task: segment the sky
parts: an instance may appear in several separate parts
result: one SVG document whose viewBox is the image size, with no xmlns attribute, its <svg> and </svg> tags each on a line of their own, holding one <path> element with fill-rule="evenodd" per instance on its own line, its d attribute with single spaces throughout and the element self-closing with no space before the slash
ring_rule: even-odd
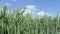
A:
<svg viewBox="0 0 60 34">
<path fill-rule="evenodd" d="M 33 14 L 35 15 L 39 15 L 44 16 L 42 15 L 48 14 L 49 16 L 54 15 L 56 15 L 58 11 L 60 14 L 60 0 L 0 0 L 0 6 L 3 7 L 4 7 L 5 4 L 9 6 L 9 10 L 12 10 L 16 8 L 22 8 L 26 7 L 27 9 L 25 13 L 23 14 L 29 13 L 27 12 L 31 13 L 31 10 Z M 33 10 L 34 11 L 32 11 L 32 10 Z"/>
</svg>

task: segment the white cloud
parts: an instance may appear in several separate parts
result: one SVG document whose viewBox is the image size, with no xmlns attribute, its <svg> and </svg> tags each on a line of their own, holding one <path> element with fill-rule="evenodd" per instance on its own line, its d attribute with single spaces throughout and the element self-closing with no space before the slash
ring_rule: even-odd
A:
<svg viewBox="0 0 60 34">
<path fill-rule="evenodd" d="M 25 12 L 22 14 L 25 15 L 28 13 L 30 14 L 33 13 L 31 14 L 35 13 L 36 7 L 37 6 L 31 5 L 27 5 L 26 8 Z"/>
<path fill-rule="evenodd" d="M 10 6 L 12 5 L 9 3 L 4 4 Z"/>
<path fill-rule="evenodd" d="M 27 13 L 31 14 L 36 13 L 34 11 L 26 10 L 25 11 L 23 14 L 24 15 L 28 14 Z"/>
<path fill-rule="evenodd" d="M 60 14 L 59 15 L 60 17 Z"/>
<path fill-rule="evenodd" d="M 42 16 L 47 15 L 48 16 L 52 16 L 52 14 L 42 11 L 41 11 L 37 13 L 37 15 Z"/>
<path fill-rule="evenodd" d="M 34 5 L 27 5 L 26 7 L 27 9 L 33 11 L 31 10 L 36 10 L 36 6 Z"/>
</svg>

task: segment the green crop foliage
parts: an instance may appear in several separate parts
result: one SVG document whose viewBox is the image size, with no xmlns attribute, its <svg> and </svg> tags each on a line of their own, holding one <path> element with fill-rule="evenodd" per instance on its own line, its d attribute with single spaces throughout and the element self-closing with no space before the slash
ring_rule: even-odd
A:
<svg viewBox="0 0 60 34">
<path fill-rule="evenodd" d="M 43 18 L 35 17 L 33 20 L 31 14 L 27 13 L 29 14 L 26 14 L 26 16 L 21 15 L 25 12 L 25 7 L 22 12 L 22 9 L 16 8 L 18 9 L 12 10 L 13 12 L 12 13 L 8 13 L 8 6 L 4 5 L 6 6 L 2 9 L 1 7 L 0 10 L 0 34 L 60 34 L 60 18 L 57 14 L 57 16 L 52 18 L 53 17 L 45 16 L 41 17 Z"/>
</svg>

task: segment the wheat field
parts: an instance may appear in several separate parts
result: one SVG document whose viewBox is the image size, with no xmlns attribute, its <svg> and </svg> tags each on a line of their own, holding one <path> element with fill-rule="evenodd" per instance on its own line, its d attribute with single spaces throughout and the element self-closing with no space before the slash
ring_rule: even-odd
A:
<svg viewBox="0 0 60 34">
<path fill-rule="evenodd" d="M 0 34 L 60 34 L 60 18 L 57 14 L 55 18 L 54 16 L 53 18 L 48 16 L 44 16 L 41 18 L 35 17 L 33 20 L 32 17 L 30 14 L 28 14 L 25 16 L 21 15 L 25 12 L 25 7 L 22 12 L 20 8 L 20 10 L 17 9 L 13 10 L 13 12 L 12 13 L 8 13 L 7 9 L 8 11 L 8 7 L 6 6 L 4 7 L 2 8 L 4 9 L 0 8 Z M 20 12 L 22 13 L 19 13 Z"/>
</svg>

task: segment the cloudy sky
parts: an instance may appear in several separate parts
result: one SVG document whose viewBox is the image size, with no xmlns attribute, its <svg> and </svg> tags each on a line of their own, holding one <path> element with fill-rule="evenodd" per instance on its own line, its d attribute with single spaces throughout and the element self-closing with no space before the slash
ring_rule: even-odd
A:
<svg viewBox="0 0 60 34">
<path fill-rule="evenodd" d="M 34 15 L 39 15 L 44 16 L 42 15 L 48 14 L 50 16 L 56 14 L 58 11 L 60 14 L 60 0 L 0 0 L 0 6 L 3 7 L 4 7 L 5 4 L 9 6 L 9 10 L 12 10 L 16 8 L 21 8 L 19 7 L 23 8 L 26 7 L 27 9 L 25 13 L 23 14 L 29 13 L 27 12 L 31 13 L 31 10 Z"/>
</svg>

